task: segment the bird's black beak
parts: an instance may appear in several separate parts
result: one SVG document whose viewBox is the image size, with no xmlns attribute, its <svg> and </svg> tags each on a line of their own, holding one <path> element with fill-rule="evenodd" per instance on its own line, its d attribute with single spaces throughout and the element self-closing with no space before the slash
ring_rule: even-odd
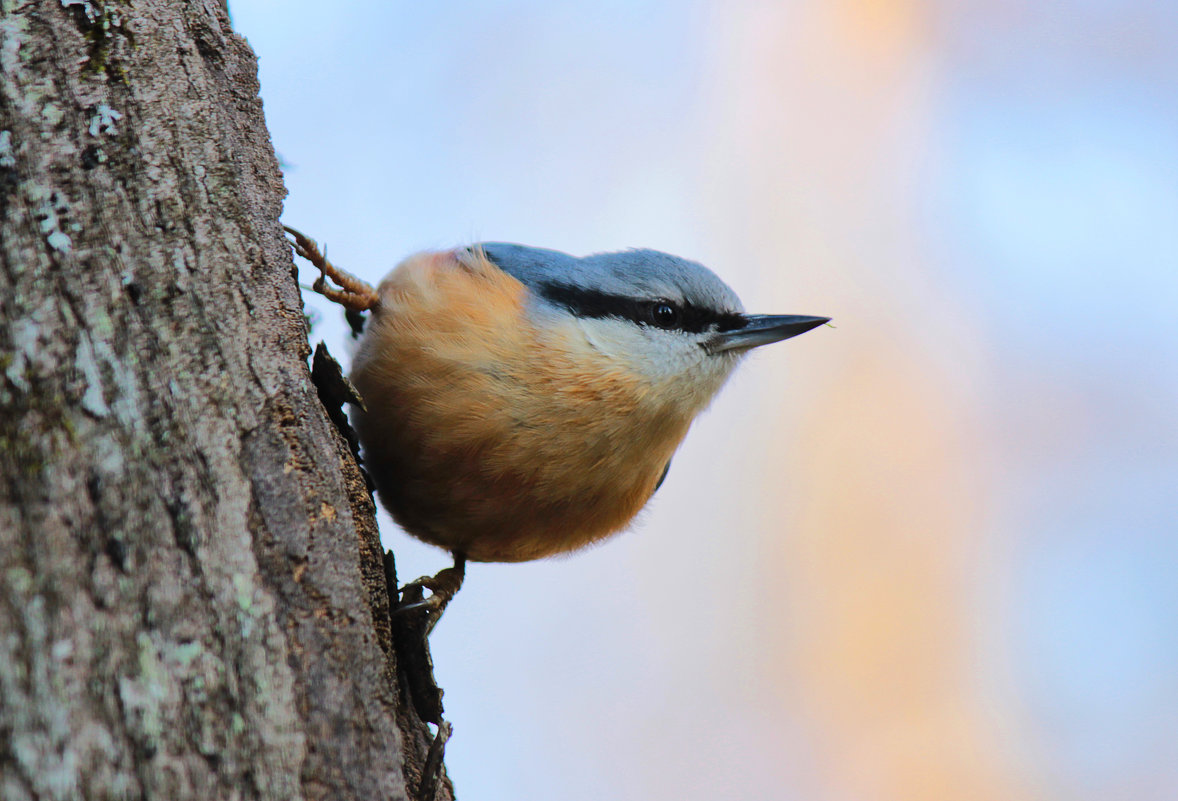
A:
<svg viewBox="0 0 1178 801">
<path fill-rule="evenodd" d="M 826 323 L 832 319 L 827 317 L 792 315 L 745 315 L 746 323 L 743 327 L 727 331 L 718 332 L 702 344 L 704 349 L 713 354 L 730 350 L 745 350 L 794 337 Z"/>
</svg>

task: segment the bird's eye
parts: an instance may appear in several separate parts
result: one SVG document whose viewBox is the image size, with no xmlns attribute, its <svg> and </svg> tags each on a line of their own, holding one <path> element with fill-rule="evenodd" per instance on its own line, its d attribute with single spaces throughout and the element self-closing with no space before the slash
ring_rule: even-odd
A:
<svg viewBox="0 0 1178 801">
<path fill-rule="evenodd" d="M 673 329 L 679 324 L 680 318 L 680 310 L 673 304 L 667 301 L 656 301 L 650 308 L 649 314 L 652 324 L 659 328 L 666 329 Z"/>
</svg>

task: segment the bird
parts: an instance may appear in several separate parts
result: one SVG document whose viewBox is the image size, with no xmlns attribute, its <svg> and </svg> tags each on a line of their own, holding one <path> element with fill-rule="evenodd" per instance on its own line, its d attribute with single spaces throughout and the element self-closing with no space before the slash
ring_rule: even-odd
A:
<svg viewBox="0 0 1178 801">
<path fill-rule="evenodd" d="M 443 607 L 461 584 L 466 561 L 519 563 L 580 550 L 626 528 L 665 480 L 672 457 L 698 414 L 707 407 L 743 356 L 753 349 L 796 336 L 829 322 L 825 316 L 747 314 L 736 293 L 703 264 L 655 250 L 635 249 L 577 257 L 553 250 L 496 241 L 411 255 L 398 264 L 375 288 L 329 262 L 310 238 L 287 226 L 295 251 L 321 270 L 313 289 L 353 312 L 369 312 L 349 376 L 362 402 L 351 414 L 365 465 L 383 505 L 405 532 L 454 554 L 456 572 L 423 580 Z"/>
</svg>

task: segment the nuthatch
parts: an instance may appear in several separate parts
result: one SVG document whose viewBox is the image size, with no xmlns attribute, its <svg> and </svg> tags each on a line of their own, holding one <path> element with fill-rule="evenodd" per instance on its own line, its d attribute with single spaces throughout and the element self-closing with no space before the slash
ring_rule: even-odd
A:
<svg viewBox="0 0 1178 801">
<path fill-rule="evenodd" d="M 743 355 L 753 348 L 798 335 L 829 321 L 827 317 L 746 315 L 736 294 L 703 265 L 654 250 L 632 250 L 578 258 L 555 251 L 499 242 L 409 256 L 374 289 L 327 262 L 310 239 L 289 228 L 296 249 L 343 289 L 328 288 L 322 275 L 313 288 L 352 310 L 371 310 L 350 376 L 364 403 L 353 415 L 367 467 L 383 503 L 402 527 L 416 537 L 474 561 L 510 562 L 531 560 L 582 548 L 626 527 L 662 483 L 673 455 L 697 414 L 707 406 Z"/>
</svg>

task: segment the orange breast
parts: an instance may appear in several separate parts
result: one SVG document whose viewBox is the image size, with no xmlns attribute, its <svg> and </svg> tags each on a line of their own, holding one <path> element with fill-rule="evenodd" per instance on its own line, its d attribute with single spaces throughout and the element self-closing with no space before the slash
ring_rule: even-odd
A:
<svg viewBox="0 0 1178 801">
<path fill-rule="evenodd" d="M 528 292 L 522 284 L 484 259 L 464 251 L 416 255 L 399 266 L 379 287 L 381 302 L 369 323 L 351 375 L 367 409 L 354 415 L 366 462 L 384 504 L 406 530 L 425 541 L 463 553 L 475 561 L 526 561 L 582 547 L 624 527 L 649 499 L 665 466 L 691 422 L 662 406 L 641 375 L 591 349 L 573 322 L 537 325 L 527 310 Z"/>
</svg>

